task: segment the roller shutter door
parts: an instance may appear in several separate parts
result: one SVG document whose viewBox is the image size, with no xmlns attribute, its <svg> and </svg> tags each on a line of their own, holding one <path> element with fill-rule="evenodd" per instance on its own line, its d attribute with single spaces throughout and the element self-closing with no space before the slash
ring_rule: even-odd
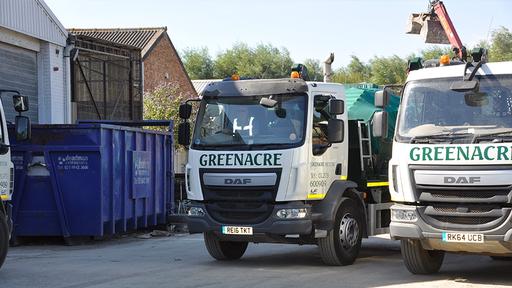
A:
<svg viewBox="0 0 512 288">
<path fill-rule="evenodd" d="M 38 102 L 37 93 L 38 89 L 37 64 L 37 56 L 36 52 L 1 43 L 0 44 L 0 89 L 9 89 L 18 90 L 21 94 L 29 97 L 29 111 L 24 113 L 24 115 L 29 116 L 33 124 L 34 123 L 38 123 Z M 2 97 L 4 105 L 4 109 L 6 113 L 7 121 L 14 122 L 14 118 L 17 114 L 12 107 L 12 97 L 4 94 Z"/>
</svg>

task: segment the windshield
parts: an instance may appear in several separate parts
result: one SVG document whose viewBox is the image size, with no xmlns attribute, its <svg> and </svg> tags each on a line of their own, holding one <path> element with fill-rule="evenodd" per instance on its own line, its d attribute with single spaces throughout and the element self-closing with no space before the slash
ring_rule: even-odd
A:
<svg viewBox="0 0 512 288">
<path fill-rule="evenodd" d="M 221 150 L 223 145 L 232 148 L 249 149 L 250 147 L 265 148 L 273 148 L 277 145 L 281 148 L 288 148 L 298 146 L 303 143 L 306 117 L 306 94 L 281 94 L 269 96 L 217 97 L 206 97 L 202 100 L 194 130 L 193 147 L 199 149 L 207 147 L 211 150 L 213 146 Z"/>
<path fill-rule="evenodd" d="M 491 76 L 478 76 L 480 87 L 478 92 L 457 92 L 449 89 L 454 81 L 461 81 L 461 77 L 442 79 L 432 79 L 412 81 L 407 84 L 403 94 L 398 125 L 397 140 L 403 142 L 412 142 L 416 139 L 442 138 L 446 139 L 453 138 L 469 138 L 489 134 L 496 134 L 496 137 L 510 134 L 512 126 L 512 75 L 495 75 Z"/>
</svg>

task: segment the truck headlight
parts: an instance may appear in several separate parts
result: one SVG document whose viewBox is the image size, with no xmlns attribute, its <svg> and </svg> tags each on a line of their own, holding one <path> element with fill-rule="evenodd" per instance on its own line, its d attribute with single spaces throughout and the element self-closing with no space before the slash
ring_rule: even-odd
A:
<svg viewBox="0 0 512 288">
<path fill-rule="evenodd" d="M 306 217 L 307 215 L 307 209 L 305 208 L 288 208 L 286 209 L 281 209 L 277 211 L 276 215 L 278 218 L 285 219 L 301 219 Z"/>
<path fill-rule="evenodd" d="M 205 216 L 205 212 L 203 208 L 199 207 L 190 207 L 188 210 L 187 215 L 190 216 L 196 216 L 200 217 Z"/>
<path fill-rule="evenodd" d="M 391 207 L 391 221 L 404 222 L 415 222 L 418 218 L 417 213 L 415 208 L 407 209 L 405 209 L 401 207 Z"/>
</svg>

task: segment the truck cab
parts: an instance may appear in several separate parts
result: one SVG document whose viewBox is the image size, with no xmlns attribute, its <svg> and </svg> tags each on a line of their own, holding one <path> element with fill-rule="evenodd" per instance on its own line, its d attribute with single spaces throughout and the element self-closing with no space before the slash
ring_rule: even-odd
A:
<svg viewBox="0 0 512 288">
<path fill-rule="evenodd" d="M 389 165 L 391 198 L 396 204 L 391 208 L 392 216 L 390 230 L 392 238 L 401 240 L 402 253 L 406 267 L 414 274 L 425 274 L 437 272 L 441 267 L 445 252 L 459 252 L 485 254 L 495 257 L 512 256 L 512 125 L 512 62 L 486 63 L 480 62 L 471 63 L 448 63 L 442 67 L 422 68 L 409 73 L 403 92 L 393 146 L 393 156 Z"/>
<path fill-rule="evenodd" d="M 208 86 L 202 96 L 190 142 L 190 124 L 185 120 L 180 125 L 180 144 L 189 144 L 188 161 L 186 168 L 186 191 L 190 201 L 187 220 L 189 233 L 203 233 L 206 247 L 211 256 L 219 260 L 239 259 L 243 254 L 249 242 L 260 243 L 318 244 L 324 262 L 331 265 L 350 265 L 357 257 L 363 236 L 368 236 L 366 194 L 358 190 L 359 179 L 349 179 L 349 143 L 350 131 L 343 85 L 319 82 L 307 82 L 299 78 L 285 79 L 247 80 L 214 82 Z M 180 109 L 180 115 L 184 120 L 190 117 L 190 107 L 185 104 Z M 354 159 L 363 160 L 358 153 Z"/>
</svg>

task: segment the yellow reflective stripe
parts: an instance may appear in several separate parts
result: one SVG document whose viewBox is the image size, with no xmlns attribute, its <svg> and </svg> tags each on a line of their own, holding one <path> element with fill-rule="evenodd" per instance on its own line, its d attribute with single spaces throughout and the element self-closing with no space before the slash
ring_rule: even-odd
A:
<svg viewBox="0 0 512 288">
<path fill-rule="evenodd" d="M 0 195 L 1 200 L 8 200 L 9 198 L 9 196 L 7 195 Z"/>
<path fill-rule="evenodd" d="M 349 178 L 345 175 L 341 175 L 340 178 L 340 180 L 346 180 Z"/>
<path fill-rule="evenodd" d="M 310 199 L 322 199 L 324 198 L 326 194 L 308 194 L 307 198 Z"/>
<path fill-rule="evenodd" d="M 389 186 L 389 182 L 368 182 L 367 185 L 367 187 L 380 187 Z"/>
</svg>

